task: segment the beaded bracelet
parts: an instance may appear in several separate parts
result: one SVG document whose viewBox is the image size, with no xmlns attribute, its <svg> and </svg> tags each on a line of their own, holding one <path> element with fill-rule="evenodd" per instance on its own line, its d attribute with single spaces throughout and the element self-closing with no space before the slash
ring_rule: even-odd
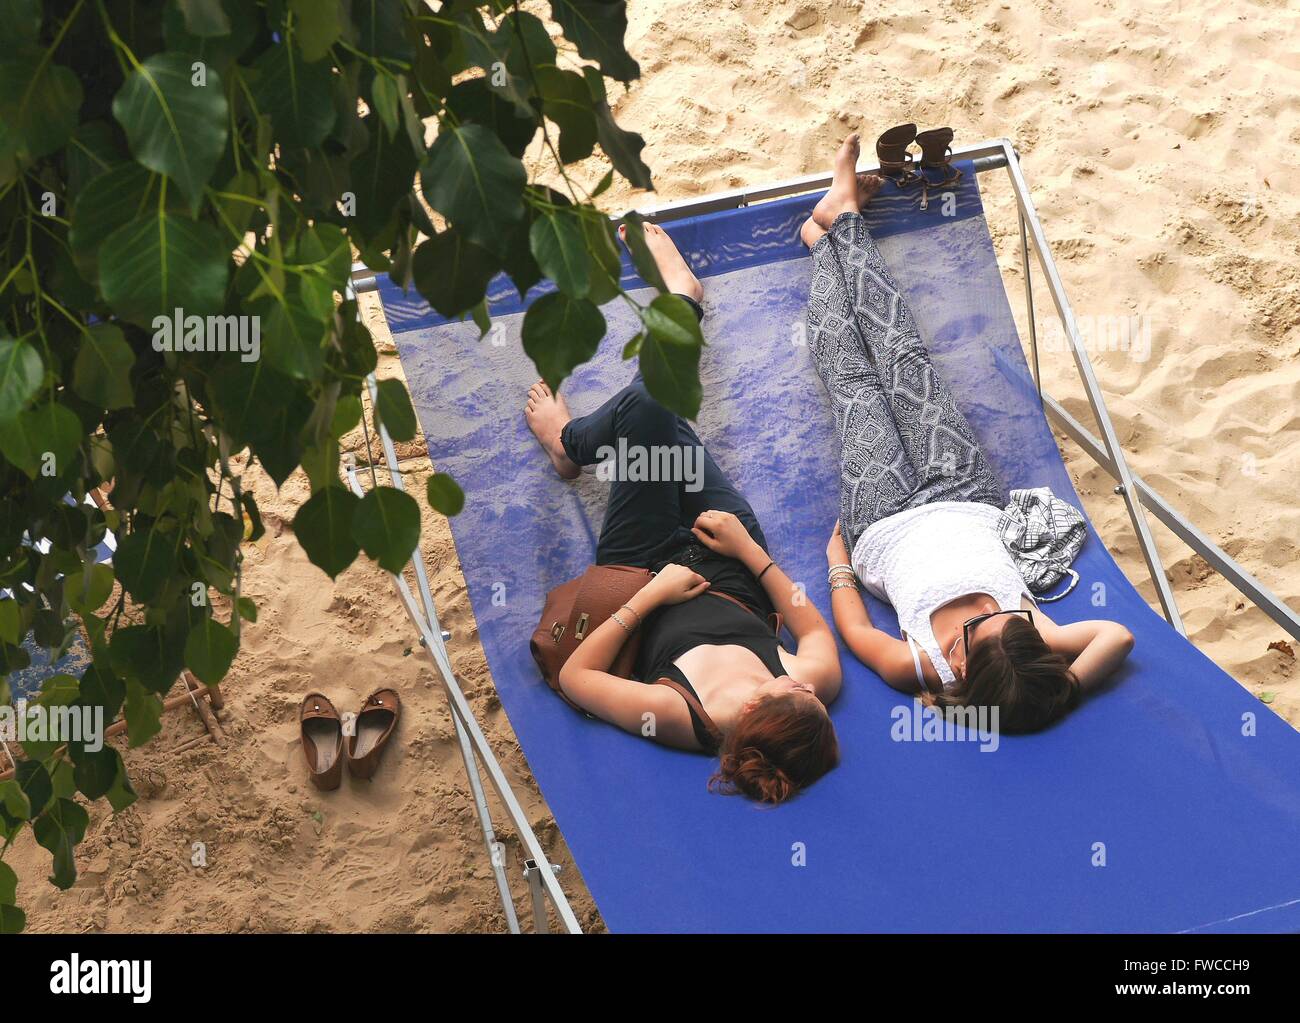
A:
<svg viewBox="0 0 1300 1023">
<path fill-rule="evenodd" d="M 833 583 L 830 587 L 831 592 L 841 589 L 852 589 L 857 590 L 857 586 L 856 582 L 851 582 L 846 580 Z"/>
<path fill-rule="evenodd" d="M 617 611 L 611 614 L 611 619 L 621 626 L 626 632 L 630 634 L 635 630 L 620 618 Z"/>
</svg>

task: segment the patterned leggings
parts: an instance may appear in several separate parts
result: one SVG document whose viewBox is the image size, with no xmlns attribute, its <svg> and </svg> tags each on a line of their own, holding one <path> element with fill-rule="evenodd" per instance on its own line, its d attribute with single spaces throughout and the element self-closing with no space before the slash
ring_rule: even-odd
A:
<svg viewBox="0 0 1300 1023">
<path fill-rule="evenodd" d="M 844 212 L 812 249 L 813 271 L 807 315 L 809 347 L 829 397 L 841 440 L 841 527 L 850 553 L 864 530 L 879 519 L 935 501 L 963 501 L 1003 505 L 1003 488 L 945 383 L 936 372 L 910 312 L 860 214 Z"/>
</svg>

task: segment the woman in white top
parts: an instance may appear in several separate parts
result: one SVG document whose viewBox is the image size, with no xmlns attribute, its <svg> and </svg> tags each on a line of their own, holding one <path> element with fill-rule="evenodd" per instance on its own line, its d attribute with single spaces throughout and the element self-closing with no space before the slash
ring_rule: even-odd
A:
<svg viewBox="0 0 1300 1023">
<path fill-rule="evenodd" d="M 930 704 L 997 706 L 1002 731 L 1027 731 L 1043 727 L 1066 712 L 1083 691 L 1116 670 L 1133 647 L 1132 633 L 1116 622 L 1092 620 L 1059 627 L 1036 607 L 995 528 L 1005 491 L 942 379 L 936 374 L 911 314 L 859 212 L 883 183 L 879 177 L 856 174 L 857 134 L 848 137 L 837 155 L 833 184 L 801 231 L 814 262 L 808 311 L 809 347 L 828 393 L 841 438 L 841 518 L 827 547 L 835 622 L 849 649 L 895 689 L 921 693 Z M 874 628 L 858 591 L 857 580 L 895 606 L 903 639 Z"/>
</svg>

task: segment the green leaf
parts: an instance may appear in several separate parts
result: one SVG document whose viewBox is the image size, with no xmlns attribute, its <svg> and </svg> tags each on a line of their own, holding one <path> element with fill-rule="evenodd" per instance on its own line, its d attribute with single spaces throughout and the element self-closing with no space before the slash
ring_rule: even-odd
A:
<svg viewBox="0 0 1300 1023">
<path fill-rule="evenodd" d="M 105 240 L 115 231 L 147 213 L 148 209 L 158 205 L 158 192 L 165 179 L 134 162 L 126 162 L 114 166 L 90 179 L 78 195 L 72 207 L 69 240 L 77 266 L 90 281 L 98 281 L 99 251 Z M 173 188 L 169 206 L 174 210 L 180 210 L 182 197 Z"/>
<path fill-rule="evenodd" d="M 26 919 L 24 911 L 14 905 L 0 904 L 0 934 L 17 934 L 23 931 Z"/>
<path fill-rule="evenodd" d="M 117 758 L 118 769 L 113 782 L 105 796 L 115 813 L 120 812 L 135 802 L 138 797 L 132 786 L 124 765 L 119 754 Z"/>
<path fill-rule="evenodd" d="M 31 805 L 29 800 L 18 781 L 11 779 L 0 782 L 0 805 L 10 816 L 20 820 L 29 819 L 31 812 Z M 4 893 L 0 890 L 0 902 L 5 901 Z"/>
<path fill-rule="evenodd" d="M 340 396 L 336 402 L 331 421 L 330 436 L 338 441 L 360 423 L 363 412 L 361 399 L 355 395 L 346 394 Z"/>
<path fill-rule="evenodd" d="M 161 716 L 164 703 L 159 696 L 147 690 L 136 680 L 128 678 L 125 683 L 125 716 L 128 726 L 128 744 L 130 748 L 136 748 L 144 744 L 161 730 Z"/>
<path fill-rule="evenodd" d="M 76 415 L 62 403 L 46 402 L 29 410 L 23 411 L 12 421 L 0 426 L 0 452 L 14 465 L 33 478 L 52 470 L 55 477 L 62 477 L 69 469 L 83 438 L 82 424 Z"/>
<path fill-rule="evenodd" d="M 463 510 L 465 499 L 464 491 L 449 474 L 440 472 L 432 475 L 427 481 L 426 494 L 428 502 L 433 509 L 448 517 L 455 516 Z"/>
<path fill-rule="evenodd" d="M 702 398 L 702 390 L 698 375 L 698 367 L 703 341 L 695 313 L 681 297 L 672 294 L 657 296 L 648 308 L 642 310 L 642 319 L 646 329 L 639 356 L 640 367 L 648 390 L 657 400 L 672 411 L 687 418 L 693 418 L 698 414 Z"/>
<path fill-rule="evenodd" d="M 72 389 L 81 397 L 97 407 L 110 410 L 129 407 L 135 402 L 130 376 L 136 357 L 119 327 L 111 324 L 96 324 L 81 341 L 73 369 Z"/>
<path fill-rule="evenodd" d="M 184 652 L 185 664 L 198 679 L 208 685 L 218 684 L 226 674 L 238 650 L 238 640 L 230 629 L 209 617 L 205 617 L 191 629 L 186 640 Z"/>
<path fill-rule="evenodd" d="M 420 514 L 418 504 L 408 494 L 391 487 L 378 486 L 369 491 L 357 506 L 353 514 L 353 537 L 369 557 L 378 562 L 381 568 L 394 574 L 399 573 L 410 559 L 419 538 L 420 526 Z"/>
<path fill-rule="evenodd" d="M 68 747 L 74 766 L 73 777 L 78 791 L 91 800 L 96 800 L 106 795 L 113 786 L 122 768 L 120 756 L 112 746 L 104 745 L 94 752 L 85 749 L 83 743 L 73 743 Z"/>
<path fill-rule="evenodd" d="M 596 116 L 593 107 L 592 95 L 583 76 L 575 72 L 552 67 L 539 67 L 535 73 L 538 90 L 541 96 L 543 113 L 560 128 L 559 155 L 563 163 L 577 162 L 591 156 L 598 136 Z"/>
<path fill-rule="evenodd" d="M 444 215 L 472 241 L 498 256 L 504 256 L 511 234 L 511 227 L 524 217 L 523 190 L 527 177 L 523 164 L 508 152 L 500 140 L 488 128 L 473 124 L 462 127 L 443 125 L 420 168 L 422 190 L 433 209 Z"/>
<path fill-rule="evenodd" d="M 623 41 L 627 30 L 626 4 L 621 0 L 551 0 L 551 14 L 562 28 L 565 38 L 574 43 L 582 57 L 596 62 L 605 74 L 626 84 L 640 76 L 639 66 L 625 50 Z"/>
<path fill-rule="evenodd" d="M 116 626 L 110 639 L 109 650 L 113 673 L 127 683 L 128 705 L 129 710 L 130 683 L 134 682 L 153 694 L 166 693 L 175 682 L 183 668 L 184 621 L 170 634 L 160 626 Z"/>
<path fill-rule="evenodd" d="M 604 84 L 598 71 L 588 66 L 582 68 L 587 84 L 594 98 L 592 108 L 596 124 L 597 137 L 601 147 L 617 170 L 635 187 L 653 191 L 651 172 L 640 156 L 645 146 L 644 138 L 637 133 L 626 131 L 617 124 L 605 95 Z M 592 194 L 592 199 L 600 194 L 604 189 L 599 186 Z"/>
<path fill-rule="evenodd" d="M 530 229 L 530 249 L 540 269 L 556 284 L 560 291 L 573 298 L 585 298 L 590 288 L 590 260 L 587 250 L 587 240 L 580 222 L 575 215 L 560 211 L 539 216 Z"/>
<path fill-rule="evenodd" d="M 16 600 L 4 597 L 0 602 L 0 639 L 12 645 L 18 645 L 22 638 L 22 631 L 21 611 Z"/>
<path fill-rule="evenodd" d="M 4 25 L 11 44 L 37 42 L 42 21 L 41 0 L 0 0 L 0 20 Z"/>
<path fill-rule="evenodd" d="M 153 327 L 156 317 L 171 317 L 177 307 L 186 315 L 209 316 L 221 312 L 228 277 L 230 249 L 215 228 L 206 223 L 188 220 L 162 210 L 153 209 L 113 232 L 99 248 L 99 280 L 104 299 L 122 317 L 144 327 Z"/>
<path fill-rule="evenodd" d="M 36 49 L 0 60 L 0 124 L 9 148 L 13 150 L 23 163 L 29 163 L 62 147 L 76 128 L 83 97 L 82 87 L 76 75 L 67 67 L 48 61 L 49 54 Z"/>
<path fill-rule="evenodd" d="M 173 180 L 187 197 L 192 210 L 197 211 L 205 188 L 226 146 L 228 127 L 227 103 L 219 74 L 214 68 L 207 67 L 203 84 L 195 84 L 191 56 L 163 51 L 152 56 L 131 73 L 113 100 L 112 113 L 126 134 L 133 155 L 140 164 Z"/>
<path fill-rule="evenodd" d="M 19 760 L 14 774 L 28 803 L 28 818 L 40 814 L 54 797 L 54 788 L 48 772 L 39 761 L 27 760 Z"/>
<path fill-rule="evenodd" d="M 341 13 L 338 0 L 289 0 L 289 8 L 294 13 L 293 37 L 307 61 L 316 61 L 325 57 L 342 32 Z"/>
<path fill-rule="evenodd" d="M 412 273 L 415 287 L 437 312 L 448 318 L 458 316 L 484 300 L 490 283 L 500 267 L 499 261 L 485 249 L 469 241 L 459 229 L 453 227 L 439 233 L 423 242 L 415 251 L 412 262 Z"/>
<path fill-rule="evenodd" d="M 176 534 L 168 534 L 150 527 L 131 533 L 120 540 L 114 558 L 117 577 L 132 598 L 141 603 L 148 603 L 159 595 L 166 584 L 179 569 Z"/>
<path fill-rule="evenodd" d="M 393 440 L 403 441 L 410 440 L 416 436 L 417 426 L 416 418 L 406 389 L 400 380 L 393 379 L 378 380 L 377 389 L 377 397 L 374 410 L 378 421 L 385 427 Z"/>
<path fill-rule="evenodd" d="M 89 615 L 98 610 L 110 598 L 114 581 L 114 572 L 112 566 L 105 564 L 90 564 L 82 570 L 68 574 L 65 579 L 64 592 L 69 605 L 75 611 L 83 615 Z"/>
<path fill-rule="evenodd" d="M 188 54 L 203 61 L 206 65 L 224 76 L 232 63 L 247 49 L 254 38 L 264 31 L 264 21 L 256 9 L 254 0 L 222 0 L 221 7 L 229 27 L 228 33 L 220 35 L 205 35 L 192 30 L 185 15 L 178 5 L 168 4 L 162 15 L 163 35 L 166 50 Z M 215 0 L 204 1 L 215 4 Z"/>
<path fill-rule="evenodd" d="M 241 444 L 249 444 L 277 485 L 281 485 L 298 466 L 303 448 L 301 432 L 309 419 L 313 406 L 305 393 L 303 384 L 274 370 L 263 360 L 253 363 L 228 361 L 219 366 L 212 378 L 215 401 L 221 414 L 223 428 Z"/>
<path fill-rule="evenodd" d="M 48 880 L 63 891 L 71 888 L 76 880 L 74 853 L 75 846 L 82 840 L 90 819 L 86 811 L 70 799 L 58 798 L 33 824 L 33 832 L 38 843 L 53 854 L 53 873 Z"/>
<path fill-rule="evenodd" d="M 83 673 L 80 681 L 78 703 L 84 707 L 101 708 L 105 721 L 112 721 L 120 711 L 125 697 L 125 682 L 104 665 L 93 663 Z"/>
<path fill-rule="evenodd" d="M 361 500 L 341 486 L 331 485 L 321 489 L 300 507 L 293 521 L 293 527 L 299 542 L 311 562 L 328 574 L 334 579 L 355 560 L 360 548 L 352 533 L 353 515 Z"/>
<path fill-rule="evenodd" d="M 393 217 L 395 207 L 410 191 L 418 164 L 417 157 L 404 133 L 390 140 L 374 114 L 362 120 L 370 138 L 369 146 L 352 161 L 351 172 L 355 202 L 355 226 L 363 240 L 370 241 L 380 235 Z"/>
<path fill-rule="evenodd" d="M 255 603 L 251 598 L 244 596 L 240 596 L 236 601 L 236 610 L 240 618 L 255 624 L 258 617 L 257 607 Z"/>
<path fill-rule="evenodd" d="M 27 402 L 38 390 L 44 377 L 44 367 L 41 357 L 35 348 L 23 341 L 0 337 L 0 425 L 12 422 L 22 410 Z"/>
<path fill-rule="evenodd" d="M 395 79 L 385 74 L 375 74 L 371 84 L 371 104 L 372 108 L 381 121 L 390 139 L 396 136 L 400 126 L 400 105 L 398 87 Z"/>
<path fill-rule="evenodd" d="M 283 301 L 269 297 L 258 302 L 252 307 L 255 314 L 261 318 L 262 353 L 268 365 L 292 378 L 310 380 L 317 379 L 323 370 L 325 358 L 323 345 L 326 335 L 327 325 L 310 313 L 297 297 L 287 296 Z"/>
<path fill-rule="evenodd" d="M 183 14 L 186 27 L 191 34 L 201 37 L 214 37 L 228 35 L 231 31 L 231 24 L 223 8 L 220 0 L 176 0 L 177 5 Z"/>
<path fill-rule="evenodd" d="M 621 235 L 631 254 L 634 267 L 644 282 L 662 293 L 667 291 L 666 285 L 645 239 L 644 219 L 639 213 L 629 212 L 619 222 Z"/>
<path fill-rule="evenodd" d="M 622 263 L 614 226 L 604 215 L 591 216 L 583 216 L 581 221 L 588 253 L 591 259 L 591 284 L 587 296 L 594 304 L 601 305 L 618 296 L 621 291 Z"/>
<path fill-rule="evenodd" d="M 522 327 L 523 347 L 545 381 L 553 390 L 557 390 L 561 382 L 577 366 L 587 361 L 595 355 L 606 328 L 605 320 L 599 309 L 587 299 L 573 299 L 561 292 L 554 292 L 539 297 L 527 310 Z"/>
<path fill-rule="evenodd" d="M 275 137 L 283 146 L 312 148 L 323 142 L 334 126 L 337 114 L 332 95 L 332 64 L 330 60 L 306 61 L 297 49 L 283 42 L 267 48 L 254 64 L 258 74 L 253 90 L 254 98 L 260 110 L 271 117 Z"/>
<path fill-rule="evenodd" d="M 540 122 L 533 107 L 525 104 L 522 108 L 490 84 L 490 78 L 473 78 L 458 83 L 448 91 L 446 99 L 447 105 L 462 124 L 482 124 L 494 133 L 512 156 L 521 157 L 536 134 Z"/>
</svg>

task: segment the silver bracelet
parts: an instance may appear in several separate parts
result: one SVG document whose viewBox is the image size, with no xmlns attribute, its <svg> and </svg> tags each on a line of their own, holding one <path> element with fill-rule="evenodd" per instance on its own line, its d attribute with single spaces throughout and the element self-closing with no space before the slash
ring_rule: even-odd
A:
<svg viewBox="0 0 1300 1023">
<path fill-rule="evenodd" d="M 846 581 L 837 581 L 830 586 L 830 590 L 833 591 L 841 589 L 853 589 L 856 591 L 858 588 L 857 583 L 845 580 Z"/>
<path fill-rule="evenodd" d="M 637 621 L 637 624 L 640 624 L 642 620 L 642 616 L 633 608 L 628 604 L 626 603 L 620 606 L 619 610 L 625 609 L 634 615 Z"/>
<path fill-rule="evenodd" d="M 828 571 L 828 582 L 832 582 L 837 578 L 846 577 L 856 579 L 856 574 L 851 566 L 836 566 Z"/>
<path fill-rule="evenodd" d="M 620 618 L 617 611 L 610 615 L 610 618 L 622 627 L 626 632 L 630 634 L 635 630 Z"/>
</svg>

